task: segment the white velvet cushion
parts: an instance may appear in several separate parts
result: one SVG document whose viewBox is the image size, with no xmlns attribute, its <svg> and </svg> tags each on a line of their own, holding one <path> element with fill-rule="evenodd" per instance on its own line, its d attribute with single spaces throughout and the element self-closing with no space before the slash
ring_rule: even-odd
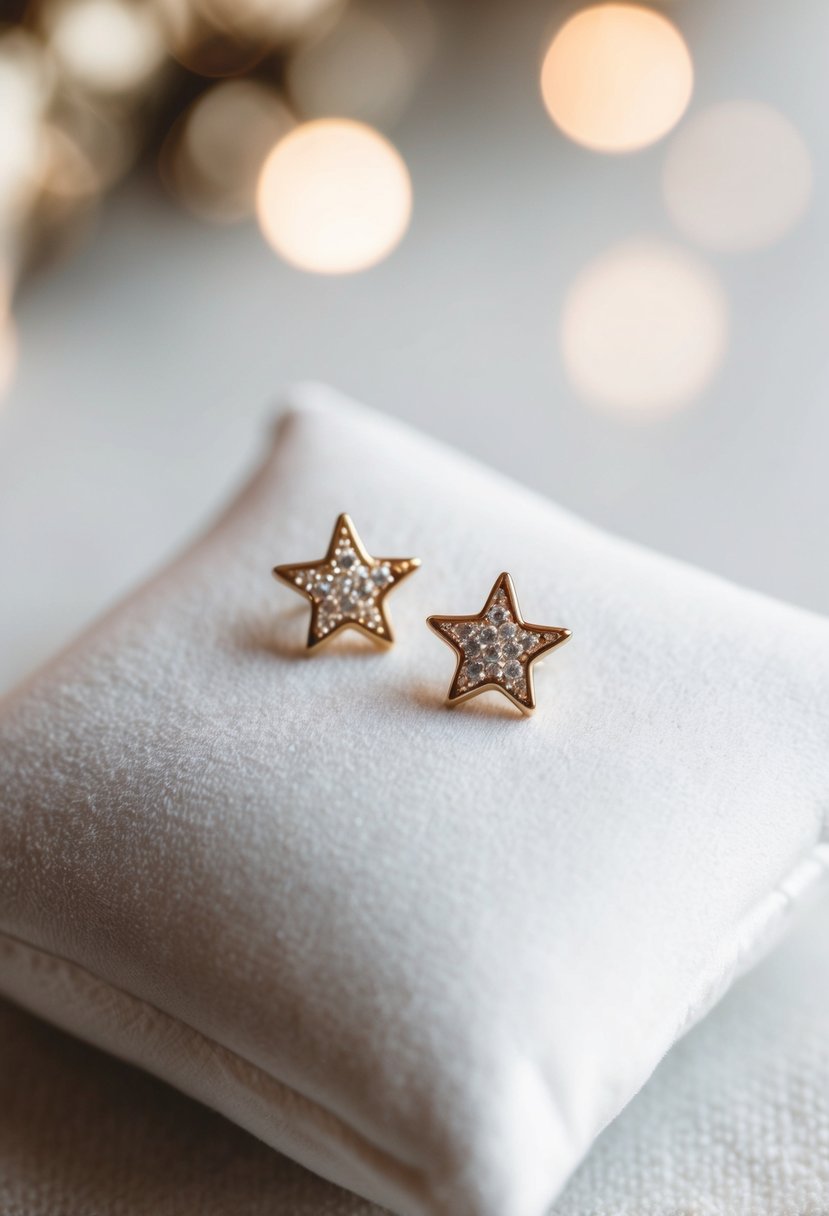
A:
<svg viewBox="0 0 829 1216">
<path fill-rule="evenodd" d="M 552 1216 L 822 1216 L 829 1211 L 829 1048 L 825 1014 L 829 1004 L 829 904 L 825 900 L 759 968 L 739 982 L 709 1017 L 672 1050 L 640 1094 L 599 1139 L 550 1212 Z M 155 1080 L 52 1029 L 13 1006 L 0 1002 L 0 1211 L 5 1216 L 382 1216 L 383 1210 L 310 1174 L 216 1115 Z"/>
<path fill-rule="evenodd" d="M 283 424 L 273 456 L 224 519 L 198 544 L 0 707 L 0 985 L 9 996 L 205 1100 L 296 1159 L 406 1216 L 540 1216 L 603 1125 L 628 1101 L 664 1052 L 763 947 L 826 868 L 828 623 L 606 536 L 476 465 L 319 389 L 307 389 Z M 386 655 L 349 642 L 309 661 L 302 654 L 307 609 L 269 579 L 272 564 L 320 555 L 339 511 L 349 510 L 370 550 L 421 556 L 425 565 L 391 600 L 399 646 Z M 537 676 L 538 714 L 523 721 L 504 702 L 442 708 L 453 657 L 424 627 L 426 614 L 476 611 L 500 569 L 512 571 L 527 618 L 571 627 L 574 638 Z"/>
</svg>

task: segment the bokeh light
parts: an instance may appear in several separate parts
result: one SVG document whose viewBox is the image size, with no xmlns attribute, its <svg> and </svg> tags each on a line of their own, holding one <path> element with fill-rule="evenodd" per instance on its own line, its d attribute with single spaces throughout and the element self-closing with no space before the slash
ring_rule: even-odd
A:
<svg viewBox="0 0 829 1216">
<path fill-rule="evenodd" d="M 21 28 L 3 30 L 0 34 L 0 111 L 3 121 L 4 130 L 14 122 L 29 120 L 38 116 L 46 106 L 54 89 L 54 73 L 34 36 Z"/>
<path fill-rule="evenodd" d="M 607 3 L 588 8 L 571 17 L 555 36 L 544 59 L 541 74 L 542 95 L 549 114 L 562 131 L 573 140 L 593 150 L 611 153 L 631 152 L 661 139 L 679 121 L 689 102 L 693 87 L 693 67 L 690 53 L 679 31 L 665 16 L 637 5 Z"/>
<path fill-rule="evenodd" d="M 692 116 L 671 141 L 663 168 L 663 190 L 666 206 L 676 226 L 686 236 L 711 250 L 736 252 L 760 248 L 776 242 L 801 218 L 808 206 L 812 190 L 812 165 L 808 148 L 794 125 L 771 106 L 755 101 L 737 100 L 715 104 Z"/>
<path fill-rule="evenodd" d="M 0 328 L 4 325 L 9 317 L 14 285 L 14 278 L 10 256 L 1 256 L 0 261 Z"/>
<path fill-rule="evenodd" d="M 47 120 L 42 127 L 42 160 L 37 206 L 42 235 L 35 256 L 50 259 L 67 255 L 88 235 L 99 207 L 102 178 L 98 168 L 71 130 Z"/>
<path fill-rule="evenodd" d="M 202 12 L 218 28 L 230 34 L 251 36 L 265 39 L 273 43 L 284 42 L 300 36 L 304 38 L 324 29 L 337 18 L 347 0 L 197 0 Z"/>
<path fill-rule="evenodd" d="M 0 321 L 0 405 L 12 386 L 16 370 L 18 357 L 18 342 L 17 331 L 14 320 L 7 314 Z"/>
<path fill-rule="evenodd" d="M 236 222 L 254 213 L 258 177 L 267 155 L 276 142 L 294 126 L 293 118 L 276 90 L 270 86 L 251 80 L 231 80 L 218 83 L 197 98 L 175 129 L 163 152 L 161 174 L 179 197 L 196 215 L 215 222 Z"/>
<path fill-rule="evenodd" d="M 619 244 L 593 261 L 580 273 L 569 290 L 563 313 L 561 339 L 565 369 L 576 391 L 587 401 L 623 416 L 645 418 L 668 414 L 689 402 L 704 389 L 721 363 L 727 345 L 728 307 L 724 292 L 712 271 L 694 255 L 667 243 L 653 240 L 635 240 Z"/>
<path fill-rule="evenodd" d="M 154 11 L 148 4 L 126 0 L 67 0 L 50 14 L 51 46 L 60 66 L 84 87 L 101 92 L 123 92 L 136 88 L 158 69 L 165 56 L 165 43 Z"/>
<path fill-rule="evenodd" d="M 98 190 L 107 189 L 121 178 L 133 163 L 140 144 L 140 133 L 130 121 L 119 121 L 119 111 L 101 103 L 97 98 L 76 91 L 71 97 L 63 99 L 59 110 L 53 117 L 54 124 L 65 131 L 90 162 L 98 179 Z"/>
<path fill-rule="evenodd" d="M 257 190 L 257 215 L 265 238 L 283 258 L 300 269 L 329 274 L 348 273 L 368 268 L 387 256 L 401 240 L 409 223 L 412 203 L 411 183 L 406 165 L 392 144 L 371 127 L 350 120 L 332 119 L 304 123 L 282 139 L 271 152 L 263 167 Z"/>
<path fill-rule="evenodd" d="M 45 123 L 42 132 L 43 151 L 42 162 L 42 177 L 43 205 L 58 200 L 71 206 L 78 201 L 96 198 L 100 187 L 100 177 L 90 159 L 76 140 L 67 132 L 53 123 Z"/>
<path fill-rule="evenodd" d="M 160 23 L 171 56 L 192 73 L 210 78 L 237 76 L 250 71 L 258 65 L 271 48 L 266 40 L 245 30 L 226 29 L 211 12 L 206 12 L 201 0 L 154 0 Z"/>
<path fill-rule="evenodd" d="M 53 83 L 32 38 L 21 30 L 13 30 L 0 35 L 0 224 L 13 221 L 27 203 L 36 185 L 42 155 L 40 125 L 51 91 Z"/>
<path fill-rule="evenodd" d="M 334 114 L 388 127 L 400 118 L 432 53 L 435 33 L 431 10 L 417 0 L 352 0 L 339 22 L 322 35 L 299 46 L 287 64 L 286 77 L 291 100 L 305 118 L 314 118 Z"/>
</svg>

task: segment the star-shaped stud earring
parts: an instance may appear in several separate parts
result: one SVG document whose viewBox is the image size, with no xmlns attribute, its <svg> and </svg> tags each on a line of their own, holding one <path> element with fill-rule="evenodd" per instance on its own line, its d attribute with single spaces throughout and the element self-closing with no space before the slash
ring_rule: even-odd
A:
<svg viewBox="0 0 829 1216">
<path fill-rule="evenodd" d="M 326 555 L 318 561 L 275 566 L 272 574 L 311 600 L 311 616 L 307 646 L 311 650 L 345 629 L 355 629 L 384 646 L 392 646 L 394 639 L 385 604 L 385 597 L 400 581 L 419 567 L 419 558 L 374 558 L 367 553 L 349 516 L 343 513 L 337 519 Z"/>
<path fill-rule="evenodd" d="M 508 573 L 502 573 L 496 581 L 480 613 L 472 616 L 431 616 L 426 620 L 429 627 L 457 653 L 457 665 L 446 703 L 454 705 L 488 690 L 498 690 L 526 715 L 532 713 L 536 707 L 532 666 L 538 658 L 570 639 L 571 631 L 564 628 L 529 624 L 522 618 L 512 580 Z"/>
</svg>

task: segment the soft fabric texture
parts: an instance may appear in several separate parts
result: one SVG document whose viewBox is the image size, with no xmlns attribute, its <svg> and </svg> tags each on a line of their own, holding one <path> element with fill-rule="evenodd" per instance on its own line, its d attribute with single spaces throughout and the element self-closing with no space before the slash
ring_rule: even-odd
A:
<svg viewBox="0 0 829 1216">
<path fill-rule="evenodd" d="M 551 1216 L 824 1216 L 829 1209 L 829 1042 L 825 1030 L 829 999 L 829 902 L 804 919 L 792 937 L 752 974 L 739 982 L 715 1011 L 672 1050 L 640 1094 L 600 1138 L 551 1211 Z M 0 1210 L 4 1216 L 255 1216 L 381 1216 L 382 1210 L 320 1179 L 172 1089 L 52 1029 L 12 1006 L 0 1004 Z"/>
<path fill-rule="evenodd" d="M 274 452 L 247 490 L 206 537 L 6 702 L 0 711 L 0 983 L 7 994 L 68 1029 L 172 1081 L 303 1163 L 405 1216 L 540 1216 L 605 1123 L 630 1099 L 667 1049 L 769 943 L 827 867 L 829 624 L 607 536 L 459 456 L 318 388 L 297 392 Z M 370 552 L 418 554 L 425 564 L 390 601 L 399 646 L 386 655 L 349 641 L 309 661 L 303 653 L 307 610 L 269 578 L 273 564 L 321 557 L 338 512 L 349 510 Z M 449 711 L 442 707 L 452 658 L 424 626 L 425 615 L 476 612 L 500 569 L 511 570 L 526 617 L 572 628 L 572 641 L 537 674 L 538 713 L 529 722 L 492 700 Z"/>
</svg>

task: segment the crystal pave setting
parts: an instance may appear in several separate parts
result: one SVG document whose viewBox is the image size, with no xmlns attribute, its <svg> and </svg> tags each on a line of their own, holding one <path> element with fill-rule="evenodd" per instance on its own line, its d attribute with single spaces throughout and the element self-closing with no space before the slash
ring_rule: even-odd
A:
<svg viewBox="0 0 829 1216">
<path fill-rule="evenodd" d="M 498 690 L 525 714 L 531 714 L 536 707 L 532 665 L 540 657 L 568 640 L 572 633 L 566 628 L 531 625 L 522 618 L 510 574 L 502 573 L 496 581 L 481 612 L 475 616 L 430 616 L 427 620 L 429 627 L 457 653 L 457 666 L 447 699 L 449 705 L 455 704 L 488 690 Z"/>
<path fill-rule="evenodd" d="M 343 513 L 337 519 L 326 555 L 320 561 L 276 566 L 272 574 L 311 601 L 311 616 L 307 645 L 311 650 L 345 629 L 356 629 L 384 647 L 393 644 L 394 639 L 384 602 L 387 595 L 401 580 L 419 567 L 419 558 L 374 558 L 367 552 L 349 516 Z"/>
</svg>

